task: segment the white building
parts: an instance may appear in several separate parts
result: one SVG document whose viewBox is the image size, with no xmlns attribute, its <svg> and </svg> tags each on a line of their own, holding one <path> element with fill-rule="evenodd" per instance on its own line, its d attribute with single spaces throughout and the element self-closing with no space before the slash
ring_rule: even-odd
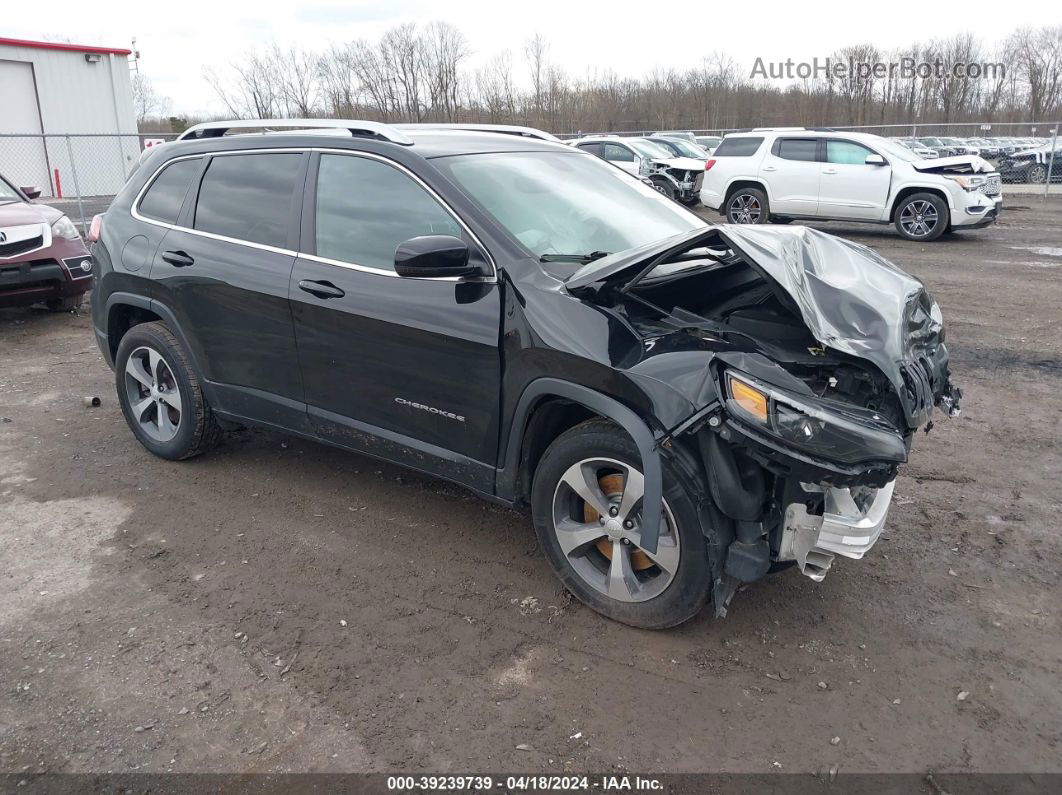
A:
<svg viewBox="0 0 1062 795">
<path fill-rule="evenodd" d="M 131 50 L 0 38 L 0 172 L 15 184 L 40 186 L 43 196 L 108 195 L 115 193 L 135 164 L 140 152 L 128 60 Z"/>
</svg>

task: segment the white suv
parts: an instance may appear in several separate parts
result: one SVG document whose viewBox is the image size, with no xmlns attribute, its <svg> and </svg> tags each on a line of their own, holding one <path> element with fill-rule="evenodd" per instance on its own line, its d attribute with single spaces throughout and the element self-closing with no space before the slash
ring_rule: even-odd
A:
<svg viewBox="0 0 1062 795">
<path fill-rule="evenodd" d="M 795 219 L 843 220 L 895 225 L 901 235 L 911 240 L 930 241 L 949 230 L 982 228 L 994 223 L 1002 208 L 1001 178 L 989 162 L 973 155 L 924 160 L 906 148 L 884 138 L 868 134 L 798 128 L 762 129 L 727 135 L 707 163 L 700 195 L 702 204 L 725 215 L 730 223 L 786 223 Z"/>
<path fill-rule="evenodd" d="M 589 152 L 610 162 L 620 168 L 651 183 L 660 192 L 666 196 L 687 205 L 693 205 L 697 203 L 706 166 L 706 160 L 687 157 L 678 157 L 660 145 L 644 138 L 611 136 L 589 136 L 569 142 L 572 146 Z"/>
</svg>

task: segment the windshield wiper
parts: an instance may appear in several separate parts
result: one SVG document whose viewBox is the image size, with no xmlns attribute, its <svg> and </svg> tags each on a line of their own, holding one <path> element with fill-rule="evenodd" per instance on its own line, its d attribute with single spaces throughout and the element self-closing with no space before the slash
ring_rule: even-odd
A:
<svg viewBox="0 0 1062 795">
<path fill-rule="evenodd" d="M 611 252 L 596 251 L 588 254 L 545 254 L 539 257 L 539 262 L 576 262 L 582 264 L 586 264 L 610 255 Z"/>
</svg>

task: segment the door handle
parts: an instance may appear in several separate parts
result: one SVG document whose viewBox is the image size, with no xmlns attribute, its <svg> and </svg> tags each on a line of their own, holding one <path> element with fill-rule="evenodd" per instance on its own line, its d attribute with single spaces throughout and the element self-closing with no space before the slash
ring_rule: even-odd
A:
<svg viewBox="0 0 1062 795">
<path fill-rule="evenodd" d="M 827 168 L 822 170 L 823 175 L 824 174 L 828 174 L 830 175 L 838 173 L 836 169 L 831 169 Z"/>
<path fill-rule="evenodd" d="M 775 171 L 778 169 L 774 166 L 766 166 L 762 169 L 765 171 Z"/>
<path fill-rule="evenodd" d="M 194 264 L 194 259 L 184 251 L 165 251 L 161 256 L 162 260 L 176 267 L 187 267 Z"/>
<path fill-rule="evenodd" d="M 340 298 L 345 296 L 345 292 L 328 281 L 300 280 L 298 284 L 299 289 L 323 299 L 334 298 Z"/>
</svg>

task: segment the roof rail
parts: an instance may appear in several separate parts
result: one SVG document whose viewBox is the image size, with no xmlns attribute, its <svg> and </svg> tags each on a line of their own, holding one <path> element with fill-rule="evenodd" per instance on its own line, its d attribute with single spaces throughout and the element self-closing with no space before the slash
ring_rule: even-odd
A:
<svg viewBox="0 0 1062 795">
<path fill-rule="evenodd" d="M 407 146 L 413 144 L 413 140 L 399 131 L 392 125 L 370 121 L 338 119 L 258 119 L 254 120 L 235 120 L 206 122 L 195 125 L 184 131 L 176 140 L 181 140 L 220 137 L 233 130 L 251 130 L 274 131 L 281 129 L 296 132 L 300 130 L 348 130 L 352 136 L 373 138 Z"/>
<path fill-rule="evenodd" d="M 421 130 L 453 130 L 505 134 L 539 139 L 554 142 L 561 142 L 559 138 L 550 133 L 534 128 L 524 126 L 465 123 L 400 123 L 392 126 L 398 129 Z"/>
<path fill-rule="evenodd" d="M 752 128 L 751 132 L 783 131 L 805 131 L 809 129 L 803 126 L 795 127 L 760 127 Z"/>
</svg>

